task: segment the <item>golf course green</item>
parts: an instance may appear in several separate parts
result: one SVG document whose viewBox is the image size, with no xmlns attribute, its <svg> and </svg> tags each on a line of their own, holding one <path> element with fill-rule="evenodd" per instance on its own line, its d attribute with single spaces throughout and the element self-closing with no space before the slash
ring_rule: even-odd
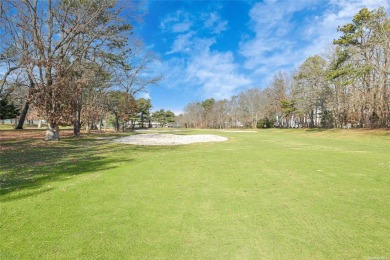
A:
<svg viewBox="0 0 390 260">
<path fill-rule="evenodd" d="M 0 259 L 219 259 L 390 259 L 390 130 L 338 130 L 268 129 L 254 131 L 190 130 L 173 132 L 180 135 L 211 134 L 227 137 L 228 141 L 171 146 L 140 146 L 113 142 L 113 140 L 130 134 L 89 134 L 77 139 L 69 137 L 57 142 L 46 142 L 40 139 L 20 139 L 0 140 Z"/>
</svg>

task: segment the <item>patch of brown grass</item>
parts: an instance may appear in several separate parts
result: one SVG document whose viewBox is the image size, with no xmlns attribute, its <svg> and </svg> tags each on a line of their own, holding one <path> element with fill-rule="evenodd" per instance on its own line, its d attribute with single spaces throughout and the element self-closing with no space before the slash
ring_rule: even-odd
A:
<svg viewBox="0 0 390 260">
<path fill-rule="evenodd" d="M 373 129 L 369 128 L 354 128 L 352 129 L 305 129 L 305 132 L 313 134 L 317 136 L 326 136 L 333 133 L 338 135 L 337 136 L 340 138 L 350 137 L 351 138 L 359 138 L 363 136 L 390 136 L 390 129 L 386 128 Z"/>
<path fill-rule="evenodd" d="M 0 140 L 5 141 L 10 141 L 15 140 L 15 141 L 32 139 L 43 140 L 45 139 L 45 129 L 29 129 L 17 130 L 11 129 L 13 130 L 0 130 Z M 60 138 L 68 137 L 72 137 L 73 135 L 73 129 L 61 129 L 60 132 Z M 109 131 L 105 132 L 96 130 L 93 130 L 88 133 L 85 131 L 81 131 L 81 136 L 85 135 L 89 135 L 109 133 L 113 133 L 113 131 Z M 7 150 L 10 148 L 8 147 L 2 147 L 0 144 L 0 150 Z"/>
<path fill-rule="evenodd" d="M 0 130 L 0 140 L 16 140 L 35 139 L 45 139 L 45 130 L 43 129 L 28 129 L 24 130 Z M 66 137 L 74 135 L 72 130 L 60 130 L 60 136 L 62 137 Z"/>
</svg>

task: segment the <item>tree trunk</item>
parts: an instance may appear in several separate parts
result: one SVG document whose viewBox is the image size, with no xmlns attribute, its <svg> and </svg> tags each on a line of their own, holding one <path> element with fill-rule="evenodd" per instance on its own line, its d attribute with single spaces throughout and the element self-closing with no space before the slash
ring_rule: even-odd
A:
<svg viewBox="0 0 390 260">
<path fill-rule="evenodd" d="M 312 109 L 310 112 L 310 119 L 309 128 L 314 128 L 315 124 L 314 126 L 314 112 Z"/>
<path fill-rule="evenodd" d="M 38 120 L 38 128 L 40 129 L 42 126 L 42 120 L 40 117 Z"/>
<path fill-rule="evenodd" d="M 74 130 L 73 128 L 74 132 L 74 137 L 79 137 L 80 135 L 80 125 L 78 121 L 79 120 L 75 120 L 73 124 Z"/>
<path fill-rule="evenodd" d="M 28 112 L 29 108 L 29 103 L 28 99 L 27 99 L 22 112 L 19 119 L 18 124 L 15 129 L 23 129 L 24 122 Z M 30 82 L 29 87 L 29 96 L 31 95 L 33 87 L 34 87 L 34 83 L 30 75 L 28 75 L 29 81 Z"/>
<path fill-rule="evenodd" d="M 74 137 L 78 137 L 80 136 L 81 122 L 81 115 L 80 111 L 77 111 L 76 114 L 76 118 L 74 122 Z"/>
<path fill-rule="evenodd" d="M 119 123 L 119 119 L 117 113 L 114 113 L 115 117 L 115 131 L 118 132 L 119 132 L 119 126 L 120 128 Z"/>
<path fill-rule="evenodd" d="M 76 118 L 74 122 L 74 137 L 78 137 L 80 136 L 81 126 L 81 100 L 77 100 L 76 107 Z"/>
<path fill-rule="evenodd" d="M 46 133 L 46 141 L 59 141 L 60 139 L 59 127 L 55 124 L 51 123 L 48 123 Z"/>
<path fill-rule="evenodd" d="M 115 121 L 114 126 L 115 132 L 119 132 L 119 121 L 118 114 L 115 112 L 113 112 L 113 113 L 115 117 Z"/>
<path fill-rule="evenodd" d="M 89 133 L 90 133 L 90 124 L 88 120 L 85 126 L 86 126 L 86 132 Z"/>
<path fill-rule="evenodd" d="M 99 124 L 98 122 L 98 131 L 100 132 L 102 129 L 103 119 L 98 120 Z"/>
<path fill-rule="evenodd" d="M 29 108 L 29 103 L 27 100 L 24 106 L 23 110 L 19 118 L 19 120 L 17 126 L 16 125 L 15 129 L 23 129 L 23 127 Z"/>
</svg>

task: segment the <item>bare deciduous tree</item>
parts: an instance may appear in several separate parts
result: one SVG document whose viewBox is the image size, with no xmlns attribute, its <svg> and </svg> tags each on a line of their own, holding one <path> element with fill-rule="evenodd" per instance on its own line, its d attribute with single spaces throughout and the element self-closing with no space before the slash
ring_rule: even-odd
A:
<svg viewBox="0 0 390 260">
<path fill-rule="evenodd" d="M 7 33 L 7 45 L 16 47 L 21 57 L 20 65 L 29 75 L 33 83 L 33 93 L 30 100 L 45 118 L 48 124 L 47 140 L 59 140 L 59 125 L 67 125 L 73 122 L 75 114 L 75 102 L 81 94 L 81 89 L 88 84 L 89 78 L 79 74 L 78 68 L 83 65 L 85 59 L 93 60 L 95 54 L 114 60 L 125 56 L 114 51 L 126 51 L 125 45 L 132 27 L 120 19 L 121 8 L 117 7 L 115 1 L 94 1 L 90 0 L 82 1 L 77 0 L 59 1 L 49 0 L 45 2 L 34 0 L 3 0 L 2 9 L 6 8 L 7 12 L 2 14 L 2 30 Z"/>
</svg>

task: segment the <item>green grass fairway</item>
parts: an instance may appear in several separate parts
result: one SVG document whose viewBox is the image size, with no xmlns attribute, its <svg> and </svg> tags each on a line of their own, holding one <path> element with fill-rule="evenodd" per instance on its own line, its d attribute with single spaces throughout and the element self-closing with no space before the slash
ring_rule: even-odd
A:
<svg viewBox="0 0 390 260">
<path fill-rule="evenodd" d="M 177 132 L 181 134 L 216 134 L 228 137 L 229 141 L 165 147 L 147 147 L 113 143 L 107 137 L 115 138 L 121 135 L 86 135 L 80 139 L 66 138 L 59 142 L 48 143 L 36 139 L 0 141 L 0 259 L 181 259 L 390 259 L 390 131 L 350 130 L 291 130 L 271 129 L 254 132 L 193 131 Z"/>
</svg>

